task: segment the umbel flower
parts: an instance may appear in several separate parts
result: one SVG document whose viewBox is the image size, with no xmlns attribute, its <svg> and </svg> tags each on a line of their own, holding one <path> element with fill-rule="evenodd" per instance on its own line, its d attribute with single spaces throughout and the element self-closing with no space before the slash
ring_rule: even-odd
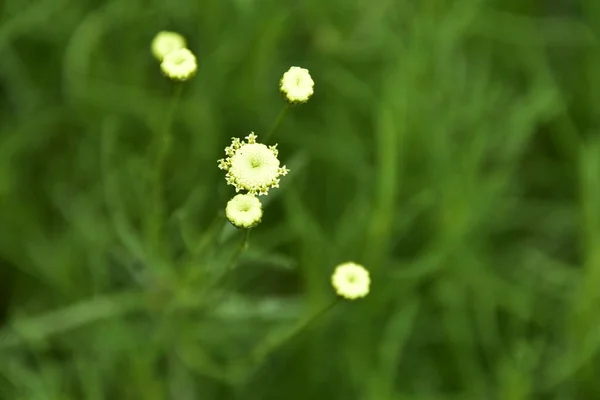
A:
<svg viewBox="0 0 600 400">
<path fill-rule="evenodd" d="M 225 149 L 226 158 L 218 160 L 219 168 L 226 171 L 226 180 L 227 184 L 234 186 L 237 192 L 242 191 L 246 191 L 252 195 L 267 195 L 270 189 L 279 187 L 280 177 L 288 174 L 289 170 L 284 166 L 280 167 L 280 162 L 278 158 L 278 154 L 277 145 L 269 146 L 256 142 L 257 137 L 253 132 L 245 137 L 246 141 L 242 141 L 237 138 L 232 138 L 232 144 Z"/>
<path fill-rule="evenodd" d="M 171 79 L 183 81 L 188 79 L 194 75 L 197 69 L 197 65 L 196 58 L 190 50 L 186 48 L 181 48 L 172 51 L 165 55 L 163 59 L 162 58 L 161 68 L 164 74 Z"/>
<path fill-rule="evenodd" d="M 370 287 L 370 279 L 369 272 L 361 265 L 351 262 L 346 262 L 337 266 L 331 278 L 332 285 L 338 295 L 351 300 L 364 297 L 369 293 Z"/>
<path fill-rule="evenodd" d="M 178 33 L 169 31 L 160 31 L 155 37 L 152 42 L 151 47 L 152 52 L 155 57 L 160 61 L 169 53 L 175 50 L 186 48 L 186 41 L 184 37 Z"/>
<path fill-rule="evenodd" d="M 288 71 L 284 73 L 280 81 L 280 90 L 286 99 L 291 104 L 296 104 L 305 103 L 311 97 L 314 92 L 314 83 L 307 69 L 294 66 L 292 66 Z"/>
<path fill-rule="evenodd" d="M 247 229 L 256 226 L 261 221 L 262 215 L 262 206 L 260 200 L 255 195 L 247 194 L 238 194 L 231 199 L 227 204 L 226 209 L 226 217 L 232 224 L 238 228 L 243 228 Z"/>
</svg>

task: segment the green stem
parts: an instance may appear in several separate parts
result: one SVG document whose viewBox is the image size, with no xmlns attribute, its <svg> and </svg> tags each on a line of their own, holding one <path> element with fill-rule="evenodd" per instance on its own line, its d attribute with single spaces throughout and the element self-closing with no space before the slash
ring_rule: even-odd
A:
<svg viewBox="0 0 600 400">
<path fill-rule="evenodd" d="M 217 279 L 217 283 L 221 281 L 228 273 L 234 269 L 242 253 L 248 249 L 249 245 L 249 238 L 251 229 L 244 229 L 244 236 L 240 244 L 240 245 L 236 251 L 232 256 L 227 266 L 222 273 Z"/>
<path fill-rule="evenodd" d="M 133 227 L 126 214 L 120 189 L 116 174 L 119 169 L 112 165 L 112 155 L 115 148 L 116 135 L 119 127 L 117 117 L 108 117 L 102 125 L 101 158 L 102 179 L 104 199 L 108 210 L 109 218 L 112 222 L 115 232 L 121 243 L 129 253 L 129 257 L 139 260 L 146 264 L 146 255 L 143 244 L 137 236 Z M 124 262 L 133 278 L 141 284 L 143 281 L 143 277 L 132 269 L 130 262 Z"/>
<path fill-rule="evenodd" d="M 263 141 L 265 143 L 269 142 L 268 141 L 273 135 L 281 123 L 287 112 L 290 107 L 289 104 L 286 103 L 283 107 L 273 125 L 270 130 L 265 137 Z"/>
<path fill-rule="evenodd" d="M 281 346 L 285 343 L 288 342 L 297 336 L 306 329 L 313 324 L 339 303 L 341 299 L 340 297 L 336 297 L 333 301 L 326 306 L 298 324 L 288 331 L 283 334 L 276 334 L 267 338 L 264 342 L 257 346 L 251 354 L 253 363 L 259 363 L 263 361 L 265 357 Z"/>
<path fill-rule="evenodd" d="M 233 254 L 228 263 L 220 272 L 214 279 L 204 290 L 204 294 L 210 294 L 211 290 L 218 286 L 227 276 L 230 272 L 234 270 L 241 254 L 246 251 L 249 246 L 249 238 L 251 229 L 245 229 L 244 236 L 240 244 L 236 250 Z"/>
<path fill-rule="evenodd" d="M 155 140 L 154 157 L 154 173 L 151 184 L 152 188 L 150 203 L 151 207 L 148 217 L 149 223 L 147 234 L 149 251 L 159 257 L 163 257 L 164 240 L 162 232 L 165 219 L 164 190 L 164 176 L 165 162 L 171 150 L 172 136 L 172 126 L 174 118 L 181 96 L 183 88 L 183 84 L 177 83 L 174 89 L 173 95 L 170 106 L 165 116 L 163 128 L 157 133 Z"/>
<path fill-rule="evenodd" d="M 207 299 L 213 294 L 213 289 L 217 288 L 227 277 L 230 272 L 234 270 L 237 262 L 240 256 L 249 246 L 250 229 L 246 229 L 242 241 L 230 259 L 227 265 L 210 281 L 202 288 L 201 293 L 199 293 L 195 289 L 193 293 L 194 302 L 198 304 L 204 304 Z M 182 288 L 168 306 L 166 307 L 167 313 L 181 308 L 182 304 L 186 304 L 189 302 L 190 292 L 194 287 L 196 281 L 203 275 L 199 274 L 191 274 L 183 284 Z"/>
<path fill-rule="evenodd" d="M 219 239 L 220 235 L 223 230 L 225 226 L 230 224 L 221 214 L 217 214 L 216 216 L 209 226 L 207 231 L 200 239 L 196 241 L 196 245 L 188 250 L 190 259 L 193 261 L 200 255 L 202 255 L 206 251 L 208 247 L 215 246 L 217 245 L 216 241 Z"/>
</svg>

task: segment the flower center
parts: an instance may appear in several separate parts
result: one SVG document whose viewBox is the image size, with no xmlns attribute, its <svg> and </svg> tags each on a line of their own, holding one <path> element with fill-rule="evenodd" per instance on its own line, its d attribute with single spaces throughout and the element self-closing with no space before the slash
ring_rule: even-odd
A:
<svg viewBox="0 0 600 400">
<path fill-rule="evenodd" d="M 250 157 L 249 163 L 252 168 L 256 168 L 260 167 L 262 163 L 260 158 L 258 157 Z"/>
<path fill-rule="evenodd" d="M 242 203 L 241 205 L 240 203 L 239 210 L 242 212 L 248 212 L 250 209 L 251 208 L 249 204 L 247 203 Z"/>
</svg>

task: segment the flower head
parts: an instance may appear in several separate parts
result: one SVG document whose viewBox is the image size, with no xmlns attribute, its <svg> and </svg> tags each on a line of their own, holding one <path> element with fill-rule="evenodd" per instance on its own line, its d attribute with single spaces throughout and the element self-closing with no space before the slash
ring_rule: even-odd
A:
<svg viewBox="0 0 600 400">
<path fill-rule="evenodd" d="M 256 142 L 257 137 L 254 133 L 250 133 L 244 142 L 237 138 L 232 138 L 232 144 L 225 149 L 226 158 L 218 161 L 220 169 L 227 171 L 226 176 L 226 183 L 234 186 L 237 192 L 244 190 L 253 195 L 267 195 L 270 189 L 279 187 L 280 176 L 286 175 L 289 171 L 285 166 L 281 167 L 278 157 L 277 145 L 269 146 Z"/>
<path fill-rule="evenodd" d="M 152 52 L 155 57 L 161 62 L 165 56 L 172 51 L 186 47 L 186 41 L 184 37 L 178 33 L 169 31 L 160 31 L 155 37 L 152 42 L 151 47 Z"/>
<path fill-rule="evenodd" d="M 288 71 L 284 73 L 280 81 L 280 90 L 290 104 L 297 104 L 307 102 L 314 92 L 314 82 L 311 77 L 308 70 L 293 65 Z"/>
<path fill-rule="evenodd" d="M 366 296 L 369 292 L 370 288 L 370 279 L 369 272 L 361 265 L 351 262 L 346 262 L 337 266 L 331 278 L 332 284 L 338 295 L 351 300 Z"/>
<path fill-rule="evenodd" d="M 251 228 L 257 225 L 261 221 L 262 215 L 262 206 L 260 201 L 256 196 L 248 194 L 238 194 L 231 199 L 227 204 L 226 209 L 226 217 L 232 224 L 238 228 Z"/>
<path fill-rule="evenodd" d="M 188 79 L 195 74 L 197 67 L 196 57 L 194 55 L 188 48 L 181 48 L 172 51 L 165 55 L 161 64 L 161 68 L 165 75 L 172 79 L 184 81 Z"/>
</svg>

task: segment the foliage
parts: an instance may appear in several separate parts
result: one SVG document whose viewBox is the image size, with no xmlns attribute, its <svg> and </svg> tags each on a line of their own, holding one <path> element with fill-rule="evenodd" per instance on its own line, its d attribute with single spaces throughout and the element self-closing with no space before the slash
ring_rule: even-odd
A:
<svg viewBox="0 0 600 400">
<path fill-rule="evenodd" d="M 469 0 L 281 1 L 3 0 L 0 11 L 0 398 L 9 400 L 142 399 L 322 399 L 421 400 L 480 399 L 599 399 L 600 293 L 600 113 L 600 7 L 593 1 L 556 2 Z M 294 64 L 309 69 L 315 83 L 315 96 L 287 113 L 273 138 L 290 173 L 263 201 L 264 218 L 248 238 L 225 221 L 223 209 L 234 193 L 216 164 L 232 137 L 267 133 L 284 105 L 277 87 L 281 74 Z M 183 33 L 198 61 L 198 73 L 185 84 L 173 116 L 170 146 L 161 168 L 156 168 L 157 139 L 164 130 L 175 86 L 163 76 L 149 49 L 153 36 L 163 29 Z M 372 278 L 371 292 L 365 299 L 336 302 L 329 278 L 337 264 L 352 260 L 367 266 Z"/>
</svg>

